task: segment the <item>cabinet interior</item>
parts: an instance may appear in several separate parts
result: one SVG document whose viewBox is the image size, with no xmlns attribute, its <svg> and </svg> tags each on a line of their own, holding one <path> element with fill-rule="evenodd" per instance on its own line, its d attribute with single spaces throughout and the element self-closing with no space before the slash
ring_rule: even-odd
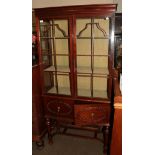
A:
<svg viewBox="0 0 155 155">
<path fill-rule="evenodd" d="M 44 90 L 46 93 L 66 95 L 72 95 L 71 92 L 72 86 L 71 81 L 76 82 L 76 88 L 77 96 L 87 97 L 108 98 L 107 90 L 108 88 L 108 82 L 109 68 L 108 64 L 109 58 L 109 43 L 110 29 L 109 25 L 110 19 L 100 18 L 77 18 L 75 28 L 76 26 L 76 34 L 70 36 L 70 28 L 69 19 L 58 19 L 44 20 L 40 20 L 40 45 L 42 56 L 43 68 L 44 76 L 43 74 L 44 82 Z M 76 42 L 76 50 L 70 49 L 70 43 L 71 36 L 75 38 Z M 73 64 L 72 61 L 76 61 Z M 73 58 L 75 55 L 75 59 Z"/>
</svg>

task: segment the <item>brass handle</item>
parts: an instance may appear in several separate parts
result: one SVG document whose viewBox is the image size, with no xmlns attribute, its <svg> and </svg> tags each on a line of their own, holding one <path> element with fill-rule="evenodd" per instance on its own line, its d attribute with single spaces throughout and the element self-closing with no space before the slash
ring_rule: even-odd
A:
<svg viewBox="0 0 155 155">
<path fill-rule="evenodd" d="M 60 107 L 57 107 L 57 111 L 59 114 L 60 110 Z"/>
<path fill-rule="evenodd" d="M 93 113 L 91 113 L 92 119 L 93 119 L 95 114 Z"/>
</svg>

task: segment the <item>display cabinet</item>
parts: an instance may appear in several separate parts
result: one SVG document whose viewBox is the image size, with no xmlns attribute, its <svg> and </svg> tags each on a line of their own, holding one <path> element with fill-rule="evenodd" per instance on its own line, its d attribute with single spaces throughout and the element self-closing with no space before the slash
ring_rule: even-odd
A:
<svg viewBox="0 0 155 155">
<path fill-rule="evenodd" d="M 42 93 L 42 95 L 44 102 L 45 115 L 49 138 L 49 141 L 52 141 L 54 127 L 58 128 L 57 132 L 65 134 L 68 128 L 83 129 L 89 129 L 95 132 L 94 138 L 98 139 L 96 134 L 99 132 L 103 132 L 103 140 L 101 140 L 104 144 L 103 150 L 104 154 L 108 154 L 109 134 L 111 111 L 113 96 L 112 80 L 114 63 L 114 24 L 116 5 L 114 4 L 108 4 L 104 5 L 97 5 L 77 6 L 59 7 L 35 9 L 37 29 L 37 39 L 39 43 L 38 47 L 40 70 Z M 64 131 L 62 132 L 59 130 L 63 125 Z"/>
</svg>

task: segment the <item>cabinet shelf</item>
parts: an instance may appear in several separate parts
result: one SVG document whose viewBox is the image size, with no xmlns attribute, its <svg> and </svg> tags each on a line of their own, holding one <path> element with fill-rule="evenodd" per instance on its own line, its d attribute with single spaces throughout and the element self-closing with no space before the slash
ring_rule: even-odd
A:
<svg viewBox="0 0 155 155">
<path fill-rule="evenodd" d="M 108 98 L 107 93 L 107 91 L 105 90 L 94 90 L 93 93 L 93 97 L 95 97 L 98 98 L 96 97 L 103 98 Z M 87 89 L 78 89 L 78 96 L 85 97 L 91 97 L 91 91 Z"/>
<path fill-rule="evenodd" d="M 46 72 L 53 72 L 58 71 L 56 72 L 62 72 L 69 73 L 70 71 L 69 67 L 65 66 L 57 66 L 57 70 L 56 70 L 54 66 L 51 66 L 43 70 Z"/>
<path fill-rule="evenodd" d="M 58 94 L 71 95 L 70 90 L 70 88 L 66 87 L 59 87 L 58 90 Z M 56 87 L 52 87 L 54 88 L 49 89 L 47 93 L 56 94 L 57 94 L 57 92 Z"/>
<path fill-rule="evenodd" d="M 107 93 L 107 91 L 105 90 L 94 90 L 93 94 L 94 92 L 93 97 L 107 98 L 108 98 Z"/>
</svg>

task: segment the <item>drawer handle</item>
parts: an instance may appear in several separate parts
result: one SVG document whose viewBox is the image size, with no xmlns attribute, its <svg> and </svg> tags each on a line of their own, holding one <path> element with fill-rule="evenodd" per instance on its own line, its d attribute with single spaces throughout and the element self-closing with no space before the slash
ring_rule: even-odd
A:
<svg viewBox="0 0 155 155">
<path fill-rule="evenodd" d="M 59 114 L 60 110 L 60 107 L 57 107 L 57 111 Z"/>
<path fill-rule="evenodd" d="M 95 114 L 93 113 L 91 113 L 92 119 L 93 119 Z"/>
</svg>

